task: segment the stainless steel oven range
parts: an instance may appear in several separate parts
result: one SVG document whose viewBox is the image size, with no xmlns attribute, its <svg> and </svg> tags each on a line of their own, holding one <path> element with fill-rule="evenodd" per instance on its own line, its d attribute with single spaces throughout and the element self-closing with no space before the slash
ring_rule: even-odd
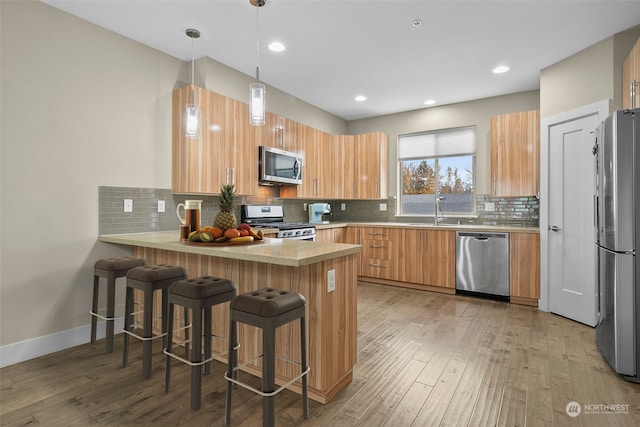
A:
<svg viewBox="0 0 640 427">
<path fill-rule="evenodd" d="M 284 222 L 284 210 L 282 205 L 241 205 L 241 221 L 248 224 L 253 228 L 277 228 L 278 230 L 276 237 L 289 239 L 315 241 L 316 237 L 315 225 L 307 223 Z"/>
</svg>

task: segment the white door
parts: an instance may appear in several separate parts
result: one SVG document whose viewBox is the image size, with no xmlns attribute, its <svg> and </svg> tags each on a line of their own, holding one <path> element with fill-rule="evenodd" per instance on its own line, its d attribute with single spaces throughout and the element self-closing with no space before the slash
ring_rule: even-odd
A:
<svg viewBox="0 0 640 427">
<path fill-rule="evenodd" d="M 598 115 L 594 114 L 550 126 L 549 133 L 548 230 L 541 230 L 541 233 L 548 233 L 548 257 L 549 311 L 591 326 L 596 325 L 596 312 L 594 218 L 593 198 L 595 165 L 592 151 L 595 141 L 595 130 L 599 122 Z"/>
</svg>

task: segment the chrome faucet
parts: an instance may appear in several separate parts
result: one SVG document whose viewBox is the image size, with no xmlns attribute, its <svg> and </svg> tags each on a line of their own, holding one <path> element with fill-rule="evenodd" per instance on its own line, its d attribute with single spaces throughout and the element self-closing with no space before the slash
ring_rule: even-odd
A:
<svg viewBox="0 0 640 427">
<path fill-rule="evenodd" d="M 440 196 L 436 198 L 435 211 L 435 215 L 434 220 L 436 227 L 439 223 L 439 221 L 445 219 L 444 214 L 444 212 L 441 207 L 441 201 L 447 199 L 443 196 Z M 440 218 L 438 217 L 440 212 Z"/>
</svg>

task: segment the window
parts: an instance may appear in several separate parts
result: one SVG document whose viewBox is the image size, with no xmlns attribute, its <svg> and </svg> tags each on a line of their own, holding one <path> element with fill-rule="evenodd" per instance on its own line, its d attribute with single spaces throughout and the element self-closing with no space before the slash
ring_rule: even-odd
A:
<svg viewBox="0 0 640 427">
<path fill-rule="evenodd" d="M 445 214 L 470 214 L 475 212 L 474 171 L 476 144 L 475 127 L 460 128 L 400 135 L 398 139 L 399 193 L 398 215 L 434 215 L 436 208 L 436 198 L 441 198 L 440 207 Z"/>
</svg>

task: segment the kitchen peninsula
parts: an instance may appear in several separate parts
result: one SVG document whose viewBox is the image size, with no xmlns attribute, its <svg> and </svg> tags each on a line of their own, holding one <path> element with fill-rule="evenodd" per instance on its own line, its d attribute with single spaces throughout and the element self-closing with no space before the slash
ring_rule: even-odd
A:
<svg viewBox="0 0 640 427">
<path fill-rule="evenodd" d="M 132 256 L 146 259 L 149 264 L 167 263 L 186 267 L 189 277 L 208 275 L 227 278 L 234 281 L 240 294 L 268 286 L 301 293 L 306 298 L 307 310 L 309 373 L 309 397 L 321 403 L 328 403 L 352 378 L 352 371 L 356 361 L 356 300 L 357 254 L 363 249 L 360 245 L 314 242 L 285 239 L 265 239 L 264 243 L 215 247 L 180 243 L 177 231 L 107 235 L 99 236 L 103 242 L 132 246 Z M 276 351 L 280 356 L 299 361 L 299 338 L 297 321 L 278 328 L 276 336 Z M 259 355 L 261 339 L 256 329 L 240 325 L 239 334 L 240 340 L 239 359 L 240 363 Z M 228 304 L 213 309 L 213 334 L 224 337 L 228 336 Z M 281 385 L 299 372 L 299 366 L 277 359 L 276 380 Z M 328 292 L 326 276 L 330 270 L 335 270 L 335 290 Z M 259 376 L 261 371 L 255 362 L 244 367 L 248 372 Z M 217 342 L 213 351 L 222 351 L 225 346 L 224 342 Z M 298 382 L 289 388 L 299 392 Z"/>
</svg>

